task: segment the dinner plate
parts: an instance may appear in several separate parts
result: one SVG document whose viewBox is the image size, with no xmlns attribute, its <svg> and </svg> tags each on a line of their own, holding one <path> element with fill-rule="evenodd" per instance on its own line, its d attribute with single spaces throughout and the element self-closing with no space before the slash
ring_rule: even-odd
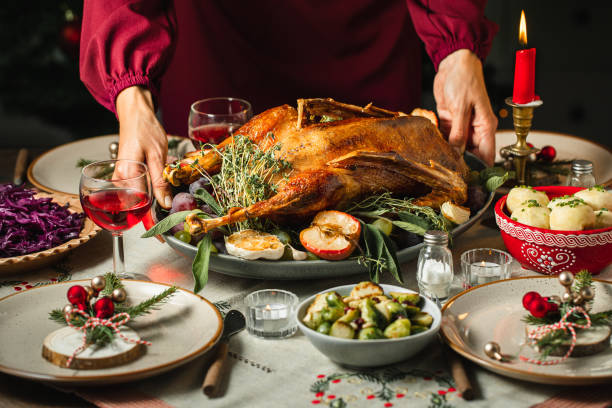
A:
<svg viewBox="0 0 612 408">
<path fill-rule="evenodd" d="M 587 385 L 612 382 L 612 348 L 591 356 L 583 357 L 571 357 L 560 364 L 547 366 L 532 364 L 520 361 L 517 357 L 520 351 L 530 358 L 538 357 L 536 353 L 527 346 L 521 346 L 525 341 L 526 332 L 522 317 L 528 313 L 522 306 L 522 296 L 529 291 L 537 291 L 544 296 L 561 295 L 564 291 L 557 277 L 524 277 L 494 282 L 474 287 L 451 298 L 442 309 L 442 323 L 441 332 L 446 341 L 455 351 L 479 365 L 496 373 L 516 379 L 546 384 L 569 385 Z M 595 291 L 596 295 L 592 310 L 598 312 L 610 309 L 612 304 L 612 284 L 604 281 L 594 280 Z M 502 354 L 515 357 L 511 362 L 501 363 L 486 356 L 484 352 L 484 344 L 490 341 L 494 341 L 500 344 Z"/>
<path fill-rule="evenodd" d="M 595 178 L 598 184 L 608 184 L 612 183 L 612 149 L 592 141 L 571 135 L 546 131 L 530 131 L 527 141 L 539 148 L 548 145 L 553 146 L 556 150 L 557 154 L 556 158 L 560 160 L 587 159 L 593 162 L 593 170 Z M 499 150 L 503 147 L 515 143 L 517 139 L 514 130 L 498 130 L 496 134 L 496 162 L 502 160 L 499 154 Z"/>
<path fill-rule="evenodd" d="M 69 383 L 73 385 L 118 383 L 145 378 L 165 372 L 188 362 L 205 353 L 215 345 L 221 335 L 223 323 L 219 311 L 207 300 L 184 289 L 179 289 L 158 309 L 149 314 L 138 317 L 128 324 L 144 340 L 149 340 L 153 344 L 147 347 L 143 356 L 127 364 L 105 369 L 79 370 L 58 367 L 44 359 L 41 354 L 43 341 L 46 335 L 64 326 L 50 320 L 48 314 L 53 309 L 65 306 L 67 289 L 75 284 L 87 284 L 87 280 L 63 282 L 35 288 L 10 295 L 0 300 L 0 371 L 13 375 L 33 380 L 57 383 Z M 164 291 L 169 285 L 159 283 L 131 280 L 123 280 L 129 299 L 135 304 Z"/>
<path fill-rule="evenodd" d="M 282 261 L 246 260 L 229 255 L 228 254 L 211 254 L 209 266 L 212 271 L 232 276 L 247 278 L 262 279 L 292 280 L 303 279 L 319 279 L 340 276 L 353 275 L 366 272 L 365 268 L 359 264 L 355 258 L 339 261 L 314 260 L 310 261 Z M 495 194 L 491 193 L 483 207 L 466 222 L 454 228 L 451 232 L 452 237 L 457 237 L 471 227 L 474 223 L 480 219 L 493 200 Z M 167 232 L 163 237 L 169 245 L 176 250 L 192 258 L 196 255 L 198 248 L 175 238 Z M 403 249 L 397 252 L 399 264 L 404 264 L 417 257 L 423 243 Z M 484 168 L 484 163 L 471 153 L 465 153 L 465 159 L 470 168 L 477 170 Z"/>
<path fill-rule="evenodd" d="M 85 243 L 97 235 L 102 229 L 95 224 L 88 217 L 84 217 L 82 229 L 78 237 L 57 246 L 45 250 L 23 255 L 5 258 L 0 258 L 0 275 L 14 274 L 42 268 L 55 263 L 65 256 L 71 250 Z M 79 199 L 71 195 L 60 193 L 37 193 L 35 197 L 40 198 L 51 197 L 53 202 L 62 205 L 68 204 L 71 211 L 76 212 L 83 212 Z"/>
<path fill-rule="evenodd" d="M 58 192 L 78 196 L 79 183 L 81 171 L 81 167 L 76 166 L 79 159 L 92 160 L 110 160 L 109 145 L 113 142 L 118 142 L 119 138 L 118 134 L 113 134 L 83 139 L 65 144 L 52 149 L 44 153 L 32 162 L 28 168 L 27 177 L 30 183 L 42 190 L 50 192 Z M 173 137 L 180 141 L 177 155 L 181 155 L 193 149 L 190 139 Z"/>
</svg>

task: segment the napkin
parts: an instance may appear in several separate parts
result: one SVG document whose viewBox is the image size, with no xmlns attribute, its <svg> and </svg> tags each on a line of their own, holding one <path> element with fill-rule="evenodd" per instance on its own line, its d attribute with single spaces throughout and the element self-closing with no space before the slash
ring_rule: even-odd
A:
<svg viewBox="0 0 612 408">
<path fill-rule="evenodd" d="M 531 406 L 531 408 L 606 408 L 612 406 L 612 388 L 608 386 L 592 387 L 588 386 L 586 387 L 570 387 L 556 395 L 540 403 Z"/>
<path fill-rule="evenodd" d="M 109 388 L 103 387 L 96 389 L 92 388 L 74 389 L 72 392 L 76 395 L 96 406 L 102 408 L 175 408 L 160 399 L 149 395 L 137 390 L 132 387 L 120 387 L 112 386 L 112 392 Z"/>
</svg>

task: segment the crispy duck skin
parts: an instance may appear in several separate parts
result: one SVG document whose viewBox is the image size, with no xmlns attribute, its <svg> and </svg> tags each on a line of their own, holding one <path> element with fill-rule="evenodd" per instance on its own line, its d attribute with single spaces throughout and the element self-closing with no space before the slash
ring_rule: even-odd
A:
<svg viewBox="0 0 612 408">
<path fill-rule="evenodd" d="M 438 208 L 445 200 L 461 204 L 467 200 L 467 179 L 469 170 L 462 157 L 446 142 L 437 128 L 427 119 L 384 110 L 369 105 L 363 108 L 336 102 L 330 99 L 298 100 L 298 110 L 286 105 L 270 109 L 255 117 L 239 129 L 237 133 L 247 136 L 265 151 L 278 142 L 282 145 L 276 156 L 293 164 L 289 180 L 280 180 L 277 194 L 268 199 L 244 208 L 233 209 L 225 216 L 206 220 L 194 219 L 193 228 L 205 231 L 224 225 L 255 217 L 268 217 L 279 222 L 306 219 L 325 209 L 341 209 L 362 197 L 386 191 L 418 197 L 414 203 Z M 192 182 L 204 172 L 214 174 L 220 167 L 220 156 L 211 150 L 194 153 L 176 165 L 166 166 L 163 178 L 175 185 Z M 311 123 L 324 114 L 343 120 L 321 123 Z M 231 136 L 217 147 L 221 149 L 233 140 Z M 265 137 L 270 131 L 274 135 L 273 139 Z"/>
</svg>

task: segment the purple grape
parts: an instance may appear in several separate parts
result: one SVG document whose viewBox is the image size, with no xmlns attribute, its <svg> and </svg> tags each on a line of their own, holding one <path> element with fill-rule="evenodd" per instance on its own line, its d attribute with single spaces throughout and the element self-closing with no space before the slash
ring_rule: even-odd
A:
<svg viewBox="0 0 612 408">
<path fill-rule="evenodd" d="M 220 240 L 215 240 L 213 241 L 213 245 L 216 247 L 219 252 L 220 253 L 227 254 L 227 252 L 224 240 L 222 239 Z"/>
<path fill-rule="evenodd" d="M 189 192 L 191 195 L 195 195 L 197 190 L 201 188 L 202 188 L 211 193 L 213 189 L 208 179 L 204 177 L 202 177 L 189 185 Z"/>
<path fill-rule="evenodd" d="M 205 213 L 214 218 L 214 217 L 218 217 L 217 216 L 211 207 L 207 204 L 202 204 L 199 208 Z"/>
<path fill-rule="evenodd" d="M 474 185 L 468 187 L 468 199 L 466 204 L 463 204 L 470 209 L 472 215 L 482 208 L 486 202 L 488 197 L 487 193 L 482 186 Z"/>
<path fill-rule="evenodd" d="M 171 214 L 177 212 L 183 211 L 190 210 L 197 208 L 197 204 L 195 198 L 187 192 L 182 192 L 175 195 L 172 202 L 172 207 L 170 212 Z"/>
</svg>

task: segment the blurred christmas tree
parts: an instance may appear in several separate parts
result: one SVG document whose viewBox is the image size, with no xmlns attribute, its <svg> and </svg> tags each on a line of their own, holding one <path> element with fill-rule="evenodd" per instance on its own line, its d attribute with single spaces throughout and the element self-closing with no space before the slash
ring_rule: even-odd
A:
<svg viewBox="0 0 612 408">
<path fill-rule="evenodd" d="M 112 130 L 116 127 L 114 116 L 96 103 L 79 78 L 78 61 L 80 34 L 80 17 L 82 13 L 82 0 L 66 0 L 62 1 L 34 0 L 27 1 L 4 0 L 0 10 L 0 46 L 3 51 L 0 55 L 0 103 L 6 115 L 17 114 L 39 117 L 43 120 L 66 128 L 76 136 L 89 136 Z"/>
</svg>

